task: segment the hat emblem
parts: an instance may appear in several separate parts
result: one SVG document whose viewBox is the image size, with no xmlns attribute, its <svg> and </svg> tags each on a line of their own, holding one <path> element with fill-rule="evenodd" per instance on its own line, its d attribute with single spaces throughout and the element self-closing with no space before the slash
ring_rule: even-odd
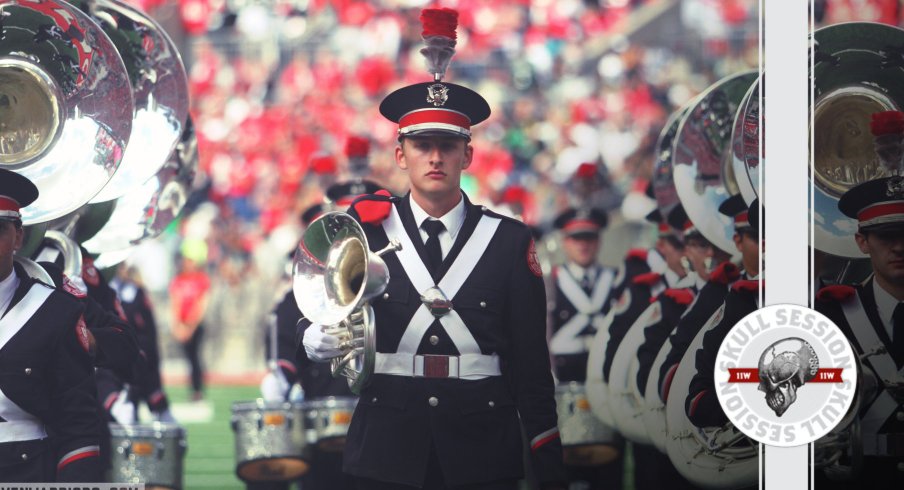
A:
<svg viewBox="0 0 904 490">
<path fill-rule="evenodd" d="M 904 177 L 899 176 L 895 176 L 890 178 L 886 183 L 887 188 L 886 191 L 886 196 L 896 198 L 904 198 Z"/>
<path fill-rule="evenodd" d="M 448 101 L 448 87 L 440 83 L 436 83 L 427 87 L 428 93 L 426 101 L 433 104 L 436 108 L 442 106 Z"/>
</svg>

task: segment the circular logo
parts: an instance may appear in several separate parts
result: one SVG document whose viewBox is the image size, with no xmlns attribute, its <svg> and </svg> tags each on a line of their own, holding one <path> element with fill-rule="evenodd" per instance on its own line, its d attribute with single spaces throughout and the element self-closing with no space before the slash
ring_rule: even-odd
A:
<svg viewBox="0 0 904 490">
<path fill-rule="evenodd" d="M 746 316 L 728 332 L 718 352 L 715 369 L 715 385 L 719 402 L 732 424 L 750 438 L 768 445 L 786 447 L 808 444 L 827 434 L 845 417 L 854 401 L 857 383 L 857 360 L 851 345 L 839 328 L 829 319 L 815 310 L 793 304 L 780 304 L 762 308 Z"/>
</svg>

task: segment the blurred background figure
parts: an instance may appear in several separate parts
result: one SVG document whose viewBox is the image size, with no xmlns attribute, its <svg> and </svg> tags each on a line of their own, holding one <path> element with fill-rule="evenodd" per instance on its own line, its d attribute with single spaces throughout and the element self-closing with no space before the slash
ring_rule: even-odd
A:
<svg viewBox="0 0 904 490">
<path fill-rule="evenodd" d="M 191 388 L 192 392 L 191 397 L 192 401 L 201 401 L 204 396 L 204 371 L 202 363 L 200 350 L 205 328 L 203 324 L 209 301 L 210 279 L 207 273 L 204 269 L 201 257 L 190 254 L 183 257 L 180 270 L 173 279 L 169 289 L 172 306 L 173 321 L 172 326 L 172 335 L 182 347 L 185 356 L 190 365 Z"/>
</svg>

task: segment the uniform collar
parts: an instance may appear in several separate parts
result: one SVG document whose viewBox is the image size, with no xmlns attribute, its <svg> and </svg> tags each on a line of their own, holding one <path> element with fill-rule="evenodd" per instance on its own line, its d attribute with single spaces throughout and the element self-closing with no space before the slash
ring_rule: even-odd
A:
<svg viewBox="0 0 904 490">
<path fill-rule="evenodd" d="M 597 269 L 595 265 L 590 265 L 592 266 L 586 268 L 572 262 L 568 262 L 566 265 L 567 270 L 571 273 L 573 277 L 579 281 L 583 279 L 586 273 L 591 282 L 595 282 Z"/>
<path fill-rule="evenodd" d="M 894 325 L 892 319 L 895 309 L 899 302 L 889 293 L 883 289 L 877 280 L 873 276 L 872 283 L 874 297 L 877 307 L 877 313 L 884 326 Z"/>
<path fill-rule="evenodd" d="M 457 205 L 443 216 L 437 219 L 442 222 L 453 241 L 456 239 L 458 234 L 465 219 L 466 213 L 464 196 L 462 195 Z M 423 210 L 409 194 L 409 201 L 416 226 L 420 228 L 424 221 L 432 217 L 427 212 Z"/>
<path fill-rule="evenodd" d="M 0 316 L 4 315 L 6 311 L 11 304 L 20 283 L 17 272 L 18 272 L 15 266 L 8 276 L 2 281 L 0 281 L 0 309 Z"/>
</svg>

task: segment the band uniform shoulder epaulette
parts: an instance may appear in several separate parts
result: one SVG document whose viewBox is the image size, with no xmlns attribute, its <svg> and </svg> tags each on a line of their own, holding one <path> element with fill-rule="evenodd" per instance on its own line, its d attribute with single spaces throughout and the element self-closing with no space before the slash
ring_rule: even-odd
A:
<svg viewBox="0 0 904 490">
<path fill-rule="evenodd" d="M 734 264 L 732 262 L 726 261 L 717 266 L 712 272 L 710 276 L 710 281 L 721 284 L 726 285 L 736 281 L 740 278 L 740 269 Z"/>
<path fill-rule="evenodd" d="M 357 197 L 350 206 L 358 215 L 361 222 L 370 224 L 379 225 L 390 215 L 393 197 L 387 190 L 380 190 L 373 194 L 367 194 Z"/>
<path fill-rule="evenodd" d="M 628 251 L 625 257 L 625 261 L 635 260 L 642 262 L 646 262 L 648 257 L 648 250 L 641 248 L 635 248 Z"/>
<path fill-rule="evenodd" d="M 738 280 L 733 283 L 731 287 L 731 292 L 755 293 L 759 291 L 760 284 L 764 282 L 760 280 Z"/>
<path fill-rule="evenodd" d="M 694 300 L 695 294 L 690 288 L 670 288 L 664 291 L 662 295 L 671 299 L 676 303 L 680 305 L 688 305 Z"/>
<path fill-rule="evenodd" d="M 856 294 L 856 290 L 854 287 L 845 285 L 834 285 L 821 288 L 816 295 L 816 300 L 823 302 L 840 302 L 852 297 Z"/>
<path fill-rule="evenodd" d="M 654 272 L 647 272 L 649 273 L 640 274 L 636 276 L 632 279 L 632 283 L 638 285 L 644 285 L 651 286 L 655 284 L 662 279 L 662 274 Z"/>
</svg>

